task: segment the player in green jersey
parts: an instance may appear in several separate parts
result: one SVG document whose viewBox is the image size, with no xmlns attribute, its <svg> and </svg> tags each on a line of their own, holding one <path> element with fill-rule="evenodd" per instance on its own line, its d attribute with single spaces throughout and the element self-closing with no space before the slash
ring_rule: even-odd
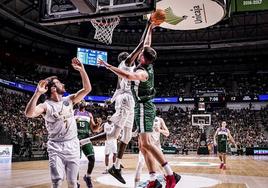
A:
<svg viewBox="0 0 268 188">
<path fill-rule="evenodd" d="M 104 65 L 105 67 L 113 72 L 120 77 L 133 81 L 132 84 L 132 91 L 135 102 L 135 123 L 139 129 L 139 147 L 145 157 L 145 161 L 150 174 L 150 181 L 147 187 L 150 188 L 159 188 L 163 186 L 160 183 L 156 178 L 156 170 L 155 159 L 161 164 L 164 169 L 166 173 L 166 188 L 174 188 L 179 180 L 180 180 L 180 176 L 174 173 L 168 163 L 161 150 L 154 145 L 151 140 L 151 134 L 153 130 L 153 125 L 156 114 L 156 110 L 155 106 L 150 99 L 153 99 L 155 95 L 154 80 L 154 73 L 153 64 L 157 57 L 157 52 L 151 47 L 152 30 L 154 26 L 152 23 L 148 23 L 149 27 L 145 37 L 143 49 L 139 55 L 138 59 L 139 63 L 137 67 L 134 72 L 129 72 L 122 70 L 107 63 L 100 59 L 98 61 L 100 65 Z"/>
<path fill-rule="evenodd" d="M 100 126 L 102 122 L 101 118 L 96 118 L 97 123 L 95 123 L 93 116 L 90 112 L 86 111 L 86 103 L 87 102 L 83 101 L 78 104 L 78 108 L 76 109 L 74 113 L 77 124 L 77 126 L 78 136 L 79 140 L 89 137 L 92 133 L 101 131 L 100 130 Z M 93 170 L 95 162 L 94 150 L 93 147 L 92 143 L 88 143 L 88 144 L 82 146 L 81 149 L 88 160 L 88 166 L 87 173 L 83 178 L 86 183 L 88 188 L 92 188 L 93 186 L 91 180 L 91 174 Z"/>
<path fill-rule="evenodd" d="M 237 146 L 231 134 L 229 129 L 226 128 L 227 123 L 225 122 L 227 121 L 222 121 L 221 126 L 221 127 L 216 130 L 214 137 L 214 143 L 215 147 L 217 144 L 219 154 L 219 158 L 221 162 L 220 169 L 226 169 L 226 156 L 228 140 L 229 138 L 230 140 L 235 146 L 237 149 Z"/>
</svg>

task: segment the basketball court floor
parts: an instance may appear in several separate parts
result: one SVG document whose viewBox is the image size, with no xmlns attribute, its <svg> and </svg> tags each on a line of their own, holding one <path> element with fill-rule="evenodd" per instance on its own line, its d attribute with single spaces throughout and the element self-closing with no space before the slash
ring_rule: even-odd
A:
<svg viewBox="0 0 268 188">
<path fill-rule="evenodd" d="M 178 155 L 166 155 L 174 171 L 182 175 L 181 181 L 177 184 L 176 188 L 264 188 L 268 187 L 268 156 L 228 156 L 227 170 L 219 170 L 219 159 L 215 156 L 204 156 L 190 155 L 186 156 Z M 46 188 L 50 187 L 50 179 L 48 167 L 48 161 L 34 161 L 32 162 L 21 162 L 13 163 L 10 169 L 2 167 L 0 169 L 0 188 Z M 135 172 L 135 167 L 137 160 L 137 154 L 126 154 L 123 161 L 125 168 L 123 171 L 123 175 L 127 183 L 125 185 L 120 183 L 108 174 L 109 175 L 101 174 L 104 170 L 104 162 L 96 162 L 93 174 L 93 182 L 96 188 L 103 188 L 107 187 L 111 188 L 122 187 L 126 187 L 133 188 L 133 180 Z M 80 183 L 82 188 L 86 187 L 82 178 L 87 170 L 87 164 L 82 161 L 80 169 Z M 147 171 L 145 167 L 142 175 L 141 188 L 145 185 L 147 177 Z M 157 179 L 163 180 L 163 178 L 160 174 Z M 63 187 L 67 187 L 66 182 L 65 181 Z"/>
</svg>

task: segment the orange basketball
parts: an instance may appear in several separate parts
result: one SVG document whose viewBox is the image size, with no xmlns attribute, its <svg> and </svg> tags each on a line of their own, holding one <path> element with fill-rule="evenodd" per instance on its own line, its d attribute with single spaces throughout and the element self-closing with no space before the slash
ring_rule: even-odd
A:
<svg viewBox="0 0 268 188">
<path fill-rule="evenodd" d="M 162 24 L 165 20 L 166 18 L 166 14 L 165 11 L 161 9 L 157 9 L 156 11 L 152 13 L 151 18 L 152 23 L 156 24 L 154 25 L 158 25 Z"/>
</svg>

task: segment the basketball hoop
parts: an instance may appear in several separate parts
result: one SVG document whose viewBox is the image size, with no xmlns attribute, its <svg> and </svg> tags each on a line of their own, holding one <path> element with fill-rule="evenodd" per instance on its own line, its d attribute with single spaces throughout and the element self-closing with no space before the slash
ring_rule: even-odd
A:
<svg viewBox="0 0 268 188">
<path fill-rule="evenodd" d="M 117 16 L 113 17 L 105 17 L 93 19 L 92 18 L 91 22 L 93 26 L 96 30 L 95 33 L 94 38 L 103 43 L 109 44 L 113 43 L 112 42 L 113 31 L 118 24 L 119 24 L 120 20 L 121 19 Z"/>
</svg>

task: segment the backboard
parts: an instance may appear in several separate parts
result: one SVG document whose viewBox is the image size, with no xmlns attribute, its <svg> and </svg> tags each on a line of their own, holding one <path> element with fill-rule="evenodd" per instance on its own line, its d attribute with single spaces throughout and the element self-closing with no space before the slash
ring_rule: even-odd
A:
<svg viewBox="0 0 268 188">
<path fill-rule="evenodd" d="M 80 22 L 88 21 L 93 18 L 115 16 L 129 16 L 127 17 L 134 16 L 143 15 L 151 12 L 155 10 L 156 4 L 156 0 L 40 0 L 40 25 L 55 25 Z"/>
<path fill-rule="evenodd" d="M 202 125 L 203 126 L 207 126 L 211 125 L 211 114 L 192 114 L 192 125 L 194 126 L 198 126 Z"/>
</svg>

